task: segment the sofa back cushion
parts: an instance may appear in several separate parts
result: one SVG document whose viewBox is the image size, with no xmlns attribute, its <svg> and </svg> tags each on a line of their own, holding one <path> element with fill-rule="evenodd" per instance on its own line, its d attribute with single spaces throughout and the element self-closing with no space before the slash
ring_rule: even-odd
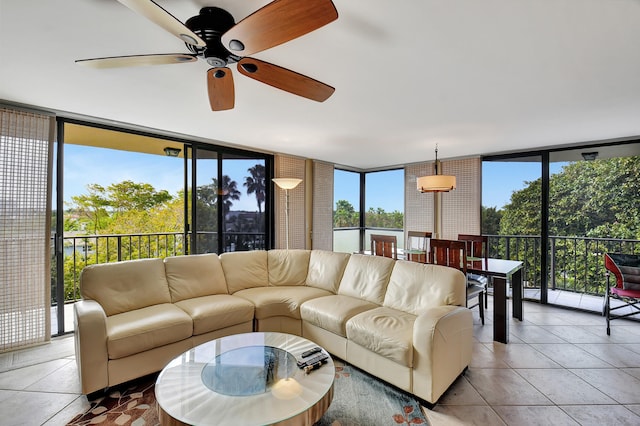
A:
<svg viewBox="0 0 640 426">
<path fill-rule="evenodd" d="M 170 303 L 171 299 L 165 273 L 164 263 L 162 259 L 144 259 L 92 265 L 83 268 L 80 278 L 80 290 L 83 298 L 97 301 L 103 308 L 107 316 L 113 315 L 163 303 Z"/>
<path fill-rule="evenodd" d="M 459 269 L 439 265 L 425 264 L 408 261 L 397 261 L 392 271 L 383 304 L 385 306 L 417 315 L 430 308 L 446 305 L 456 305 L 465 306 L 466 298 L 466 277 Z"/>
<path fill-rule="evenodd" d="M 352 254 L 349 259 L 339 286 L 338 294 L 349 296 L 357 298 L 381 305 L 383 302 L 392 269 L 395 261 L 389 258 L 379 256 Z"/>
<path fill-rule="evenodd" d="M 259 251 L 231 252 L 224 253 L 219 256 L 226 280 L 229 293 L 232 294 L 243 289 L 267 286 L 269 278 L 268 273 L 268 256 L 266 251 L 261 250 Z"/>
<path fill-rule="evenodd" d="M 268 251 L 268 265 L 269 285 L 274 286 L 296 286 L 305 284 L 307 275 L 310 254 L 310 250 L 294 250 L 274 249 Z"/>
<path fill-rule="evenodd" d="M 171 298 L 173 303 L 188 299 L 217 294 L 228 294 L 226 281 L 218 255 L 214 253 L 208 254 L 169 257 L 164 260 L 166 277 L 168 282 Z"/>
<path fill-rule="evenodd" d="M 350 256 L 348 253 L 343 253 L 320 250 L 313 250 L 310 255 L 308 271 L 306 279 L 306 285 L 326 290 L 335 294 L 338 290 L 339 285 L 344 273 L 348 261 Z"/>
</svg>

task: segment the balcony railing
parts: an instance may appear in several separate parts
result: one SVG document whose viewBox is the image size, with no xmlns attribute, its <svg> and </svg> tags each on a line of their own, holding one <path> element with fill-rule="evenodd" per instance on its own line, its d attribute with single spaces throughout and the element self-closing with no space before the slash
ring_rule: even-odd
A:
<svg viewBox="0 0 640 426">
<path fill-rule="evenodd" d="M 549 241 L 549 289 L 560 290 L 599 296 L 604 296 L 606 289 L 606 279 L 603 254 L 607 252 L 640 253 L 640 240 L 578 237 L 572 237 L 550 236 Z M 541 237 L 533 236 L 489 235 L 489 256 L 524 261 L 523 279 L 527 288 L 540 288 L 542 274 L 540 262 L 541 256 Z"/>
<path fill-rule="evenodd" d="M 65 301 L 74 301 L 80 299 L 79 286 L 80 271 L 87 265 L 136 259 L 159 258 L 186 254 L 185 233 L 154 233 L 150 234 L 96 235 L 64 237 L 65 269 Z M 549 288 L 599 296 L 603 296 L 606 290 L 606 282 L 603 258 L 603 253 L 607 252 L 640 253 L 640 240 L 551 236 L 549 240 L 550 259 L 549 264 Z M 538 236 L 489 235 L 489 256 L 524 261 L 523 278 L 526 288 L 540 288 L 542 274 L 540 262 L 541 254 L 541 242 Z M 225 235 L 225 251 L 265 249 L 264 233 L 228 232 Z M 348 240 L 359 237 L 359 231 L 335 229 L 334 235 L 343 232 L 349 235 Z M 214 233 L 198 233 L 199 242 L 202 238 L 217 242 L 218 235 Z M 359 243 L 350 244 L 343 238 L 339 238 L 343 245 L 359 247 Z M 215 252 L 203 246 L 202 252 Z M 401 242 L 403 238 L 401 233 L 397 241 Z M 210 247 L 218 247 L 216 243 Z"/>
<path fill-rule="evenodd" d="M 63 238 L 64 267 L 64 286 L 65 302 L 74 301 L 80 299 L 79 284 L 80 274 L 83 268 L 89 265 L 139 259 L 160 258 L 182 255 L 189 253 L 188 242 L 191 234 L 175 232 L 166 233 L 68 236 Z M 233 251 L 265 249 L 265 233 L 251 232 L 225 232 L 224 251 Z M 201 248 L 200 252 L 216 252 L 218 234 L 214 232 L 197 232 L 198 243 Z M 56 305 L 55 294 L 55 289 L 52 289 L 52 305 Z"/>
<path fill-rule="evenodd" d="M 549 289 L 567 291 L 598 296 L 604 296 L 606 289 L 606 279 L 604 266 L 603 253 L 607 252 L 640 253 L 640 240 L 551 236 L 549 240 L 549 278 L 548 285 Z M 540 289 L 542 273 L 541 268 L 541 236 L 489 235 L 489 256 L 499 258 L 524 261 L 523 277 L 525 288 Z M 340 242 L 341 246 L 350 248 L 359 246 L 359 233 L 358 228 L 350 228 L 346 229 L 334 228 L 334 242 Z M 402 242 L 404 233 L 402 231 L 397 241 Z M 338 247 L 335 243 L 333 248 L 338 251 Z"/>
</svg>

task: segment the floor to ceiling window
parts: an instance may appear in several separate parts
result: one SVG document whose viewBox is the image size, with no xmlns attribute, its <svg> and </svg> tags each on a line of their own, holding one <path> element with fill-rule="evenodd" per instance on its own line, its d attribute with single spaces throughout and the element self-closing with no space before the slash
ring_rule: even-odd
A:
<svg viewBox="0 0 640 426">
<path fill-rule="evenodd" d="M 606 284 L 602 256 L 606 252 L 640 253 L 640 218 L 637 201 L 640 190 L 640 143 L 632 141 L 546 151 L 540 153 L 483 158 L 482 232 L 490 236 L 490 251 L 492 256 L 521 260 L 525 263 L 525 297 L 539 301 L 597 311 L 601 309 L 601 298 L 604 294 Z M 566 296 L 568 293 L 597 297 L 592 299 Z"/>
<path fill-rule="evenodd" d="M 347 252 L 351 253 L 370 249 L 370 234 L 397 235 L 398 247 L 404 247 L 404 169 L 398 169 L 368 172 L 358 172 L 336 169 L 334 173 L 334 251 Z"/>
<path fill-rule="evenodd" d="M 335 169 L 334 176 L 334 251 L 339 252 L 353 253 L 362 250 L 361 235 L 361 217 L 360 213 L 361 205 L 361 185 L 360 181 L 361 177 L 360 173 L 346 170 Z"/>
<path fill-rule="evenodd" d="M 135 259 L 172 256 L 194 253 L 219 253 L 227 251 L 262 249 L 270 247 L 272 231 L 270 207 L 264 181 L 272 174 L 272 156 L 198 143 L 61 120 L 59 138 L 61 142 L 58 190 L 56 195 L 60 212 L 55 228 L 64 248 L 56 258 L 58 268 L 53 281 L 52 302 L 59 305 L 79 299 L 79 274 L 86 265 Z M 72 315 L 58 315 L 58 325 L 53 334 L 72 330 Z"/>
<path fill-rule="evenodd" d="M 551 168 L 558 167 L 557 173 L 551 175 L 549 193 L 549 253 L 550 263 L 549 286 L 549 302 L 563 304 L 558 295 L 561 291 L 602 297 L 606 291 L 606 282 L 603 264 L 603 252 L 619 252 L 640 255 L 640 143 L 626 143 L 550 152 L 549 159 Z M 596 304 L 595 309 L 602 308 Z"/>
<path fill-rule="evenodd" d="M 196 213 L 193 219 L 194 238 L 193 243 L 193 253 L 223 253 L 221 252 L 267 249 L 271 239 L 268 232 L 271 214 L 267 209 L 268 190 L 266 177 L 270 170 L 270 163 L 267 159 L 241 153 L 220 152 L 208 147 L 200 146 L 195 149 L 195 197 L 192 201 L 192 207 Z"/>
<path fill-rule="evenodd" d="M 395 169 L 365 173 L 365 248 L 370 249 L 370 238 L 371 234 L 391 235 L 396 236 L 399 248 L 404 248 L 404 169 Z"/>
<path fill-rule="evenodd" d="M 520 157 L 499 157 L 483 161 L 482 172 L 482 233 L 489 236 L 490 254 L 495 257 L 525 261 L 524 277 L 526 298 L 540 300 L 541 275 L 541 252 L 542 219 L 540 214 L 542 210 L 542 156 L 537 154 Z"/>
</svg>

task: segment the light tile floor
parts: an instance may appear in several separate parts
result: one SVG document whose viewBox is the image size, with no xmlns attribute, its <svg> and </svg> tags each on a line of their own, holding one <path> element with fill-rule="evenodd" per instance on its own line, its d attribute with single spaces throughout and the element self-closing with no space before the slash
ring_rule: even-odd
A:
<svg viewBox="0 0 640 426">
<path fill-rule="evenodd" d="M 433 409 L 424 411 L 433 426 L 467 425 L 640 425 L 640 322 L 621 320 L 613 321 L 611 337 L 606 335 L 605 320 L 600 315 L 525 302 L 523 323 L 513 319 L 510 324 L 510 343 L 506 345 L 492 342 L 492 305 L 490 296 L 486 324 L 480 325 L 477 307 L 474 311 L 474 354 L 469 370 L 454 383 Z M 0 354 L 0 425 L 62 425 L 88 406 L 87 398 L 80 394 L 74 357 L 74 338 L 68 336 L 53 339 L 51 343 L 33 348 Z"/>
<path fill-rule="evenodd" d="M 478 310 L 474 308 L 474 348 L 472 361 L 469 370 L 455 382 L 432 410 L 423 410 L 433 426 L 464 425 L 640 425 L 640 322 L 625 320 L 612 321 L 611 336 L 607 336 L 605 320 L 600 314 L 572 310 L 529 302 L 524 303 L 524 321 L 511 320 L 510 325 L 510 343 L 506 345 L 492 341 L 492 301 L 489 297 L 489 308 L 484 327 L 480 324 Z"/>
</svg>

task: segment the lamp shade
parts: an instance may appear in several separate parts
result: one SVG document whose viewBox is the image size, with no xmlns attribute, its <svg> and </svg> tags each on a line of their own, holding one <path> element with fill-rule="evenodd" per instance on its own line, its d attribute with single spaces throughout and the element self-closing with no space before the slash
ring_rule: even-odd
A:
<svg viewBox="0 0 640 426">
<path fill-rule="evenodd" d="M 296 187 L 301 181 L 302 183 L 302 179 L 294 178 L 273 178 L 272 181 L 279 187 L 286 190 L 292 189 Z"/>
<path fill-rule="evenodd" d="M 417 177 L 417 188 L 421 193 L 430 192 L 447 192 L 456 189 L 456 177 L 449 175 L 430 175 L 430 176 Z"/>
</svg>

